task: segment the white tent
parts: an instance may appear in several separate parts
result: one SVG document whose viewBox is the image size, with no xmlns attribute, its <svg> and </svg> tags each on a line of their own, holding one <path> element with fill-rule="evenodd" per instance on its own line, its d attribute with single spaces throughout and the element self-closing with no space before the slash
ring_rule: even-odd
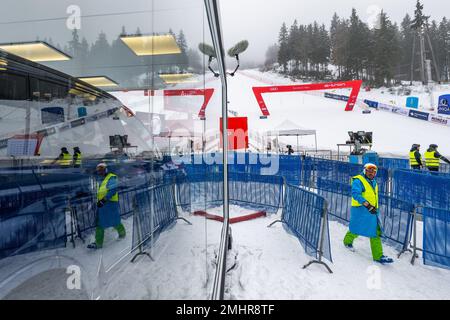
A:
<svg viewBox="0 0 450 320">
<path fill-rule="evenodd" d="M 297 136 L 297 152 L 299 149 L 299 145 L 298 136 L 315 136 L 315 148 L 317 152 L 317 135 L 316 130 L 304 128 L 295 124 L 291 120 L 287 120 L 275 128 L 275 130 L 270 131 L 266 132 L 268 137 L 282 137 Z"/>
</svg>

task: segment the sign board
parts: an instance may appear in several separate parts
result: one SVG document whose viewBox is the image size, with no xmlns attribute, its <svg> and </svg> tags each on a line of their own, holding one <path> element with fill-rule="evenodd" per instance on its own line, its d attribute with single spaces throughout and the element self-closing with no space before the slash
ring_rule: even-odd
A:
<svg viewBox="0 0 450 320">
<path fill-rule="evenodd" d="M 439 97 L 438 110 L 438 112 L 439 114 L 450 115 L 450 95 L 443 95 Z"/>
<path fill-rule="evenodd" d="M 428 121 L 429 119 L 430 114 L 428 113 L 412 110 L 410 110 L 409 113 L 409 117 L 415 118 L 421 120 Z"/>
<path fill-rule="evenodd" d="M 43 136 L 34 134 L 32 135 L 17 135 L 7 140 L 7 155 L 16 157 L 21 156 L 35 156 L 39 154 L 40 146 L 42 142 Z"/>
<path fill-rule="evenodd" d="M 417 97 L 408 97 L 406 101 L 406 106 L 407 108 L 418 109 L 419 105 L 419 98 Z"/>
<path fill-rule="evenodd" d="M 228 118 L 228 150 L 235 150 L 248 149 L 249 144 L 248 141 L 248 117 L 234 117 L 232 118 Z M 221 147 L 223 150 L 223 138 L 222 140 L 223 131 L 222 118 L 220 118 L 220 133 L 221 131 L 220 142 Z"/>
</svg>

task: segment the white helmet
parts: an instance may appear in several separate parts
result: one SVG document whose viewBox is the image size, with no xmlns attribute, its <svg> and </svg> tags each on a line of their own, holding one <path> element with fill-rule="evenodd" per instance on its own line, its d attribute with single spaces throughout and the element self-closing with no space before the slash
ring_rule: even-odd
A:
<svg viewBox="0 0 450 320">
<path fill-rule="evenodd" d="M 376 169 L 374 170 L 378 171 L 378 167 L 374 164 L 372 163 L 368 163 L 364 165 L 364 174 L 366 174 L 366 170 L 369 169 Z"/>
</svg>

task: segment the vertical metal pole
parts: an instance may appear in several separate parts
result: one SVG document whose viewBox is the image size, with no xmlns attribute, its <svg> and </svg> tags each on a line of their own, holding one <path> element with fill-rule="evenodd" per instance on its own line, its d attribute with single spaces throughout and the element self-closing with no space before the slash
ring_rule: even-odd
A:
<svg viewBox="0 0 450 320">
<path fill-rule="evenodd" d="M 417 34 L 415 32 L 413 40 L 412 54 L 411 65 L 411 78 L 410 85 L 412 85 L 414 80 L 414 68 L 415 54 L 416 42 L 416 38 Z"/>
<path fill-rule="evenodd" d="M 441 84 L 440 73 L 439 67 L 438 66 L 437 61 L 432 44 L 429 35 L 427 31 L 426 35 L 432 56 L 434 66 L 436 75 L 436 79 L 439 84 Z"/>
<path fill-rule="evenodd" d="M 417 211 L 418 207 L 417 206 L 414 208 L 413 215 L 413 253 L 411 261 L 411 264 L 414 265 L 416 256 L 417 254 Z"/>
<path fill-rule="evenodd" d="M 429 82 L 425 80 L 425 54 L 424 49 L 425 51 L 424 45 L 424 41 L 423 30 L 421 29 L 419 34 L 420 42 L 420 46 L 421 64 L 421 79 L 423 84 L 425 84 Z"/>
<path fill-rule="evenodd" d="M 222 85 L 222 126 L 223 130 L 222 134 L 223 144 L 223 213 L 224 221 L 222 230 L 221 239 L 216 272 L 214 280 L 212 296 L 212 300 L 222 300 L 224 297 L 224 292 L 226 268 L 226 257 L 229 246 L 230 237 L 229 218 L 228 179 L 228 116 L 227 85 L 225 59 L 225 51 L 223 47 L 219 8 L 218 0 L 204 0 L 206 10 L 213 43 L 215 48 Z"/>
</svg>

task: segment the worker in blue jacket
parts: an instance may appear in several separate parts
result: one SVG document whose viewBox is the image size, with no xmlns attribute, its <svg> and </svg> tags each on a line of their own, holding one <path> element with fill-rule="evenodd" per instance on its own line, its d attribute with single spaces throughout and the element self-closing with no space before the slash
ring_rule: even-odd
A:
<svg viewBox="0 0 450 320">
<path fill-rule="evenodd" d="M 103 247 L 104 233 L 106 228 L 114 227 L 118 233 L 120 239 L 125 238 L 126 232 L 124 225 L 121 222 L 120 210 L 118 192 L 118 177 L 114 174 L 108 172 L 107 166 L 104 162 L 97 165 L 97 173 L 101 178 L 102 182 L 99 184 L 97 192 L 97 224 L 95 238 L 95 242 L 88 245 L 88 249 L 98 249 Z"/>
<path fill-rule="evenodd" d="M 378 186 L 375 179 L 378 169 L 376 165 L 370 163 L 365 165 L 363 174 L 352 178 L 352 202 L 350 223 L 349 230 L 345 237 L 344 242 L 345 247 L 354 252 L 353 241 L 360 236 L 369 237 L 370 239 L 373 260 L 379 263 L 384 264 L 393 263 L 393 259 L 383 255 L 383 251 L 381 239 L 382 232 L 379 220 L 379 199 Z"/>
</svg>

